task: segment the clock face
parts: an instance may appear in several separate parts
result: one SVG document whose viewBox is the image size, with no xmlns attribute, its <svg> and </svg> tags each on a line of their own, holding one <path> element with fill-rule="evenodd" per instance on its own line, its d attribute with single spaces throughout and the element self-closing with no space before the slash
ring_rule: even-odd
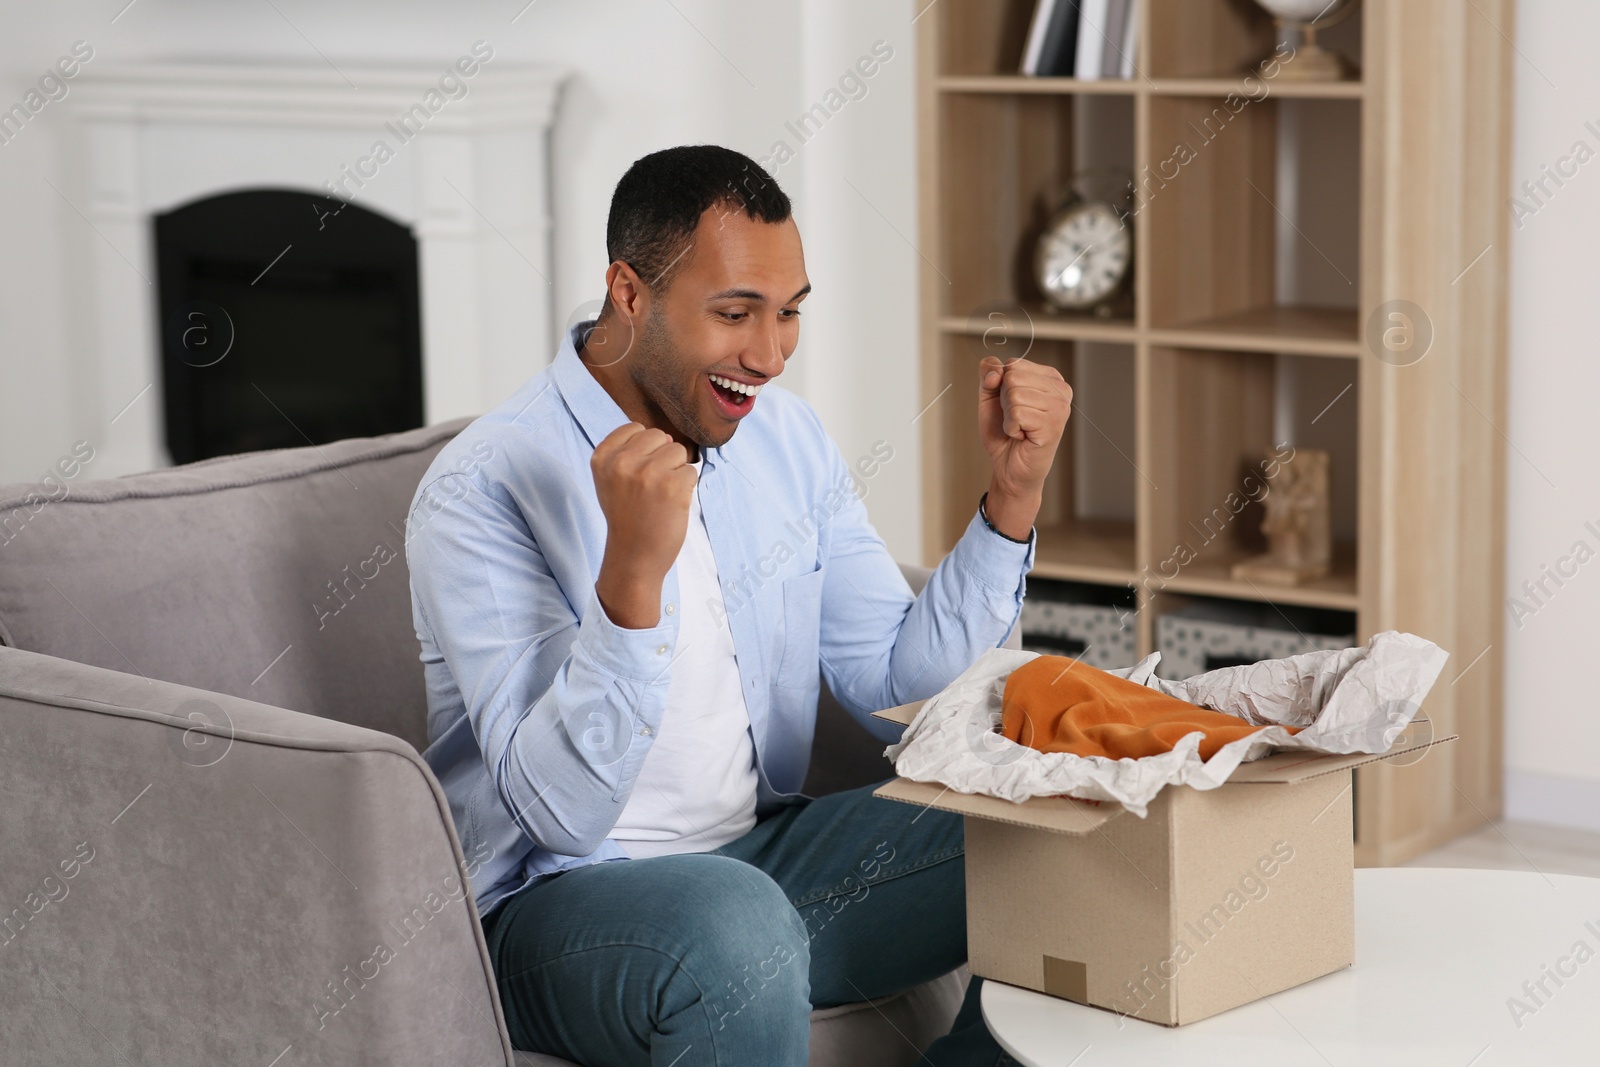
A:
<svg viewBox="0 0 1600 1067">
<path fill-rule="evenodd" d="M 1080 309 L 1091 307 L 1115 293 L 1126 278 L 1131 264 L 1132 234 L 1111 205 L 1100 200 L 1075 204 L 1054 219 L 1041 238 L 1036 258 L 1037 277 L 1042 291 L 1051 303 L 1065 308 Z"/>
</svg>

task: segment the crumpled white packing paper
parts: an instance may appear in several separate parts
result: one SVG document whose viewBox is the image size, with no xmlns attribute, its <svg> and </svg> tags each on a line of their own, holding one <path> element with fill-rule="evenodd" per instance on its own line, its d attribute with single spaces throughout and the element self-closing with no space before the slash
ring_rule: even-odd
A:
<svg viewBox="0 0 1600 1067">
<path fill-rule="evenodd" d="M 1161 653 L 1152 653 L 1133 667 L 1108 672 L 1172 696 L 1267 728 L 1222 747 L 1206 762 L 1197 754 L 1203 732 L 1188 733 L 1170 752 L 1139 759 L 1113 759 L 1041 752 L 1000 735 L 1003 689 L 1009 673 L 1039 654 L 1009 649 L 990 649 L 938 695 L 926 701 L 899 741 L 885 749 L 900 777 L 940 784 L 958 792 L 989 795 L 1019 802 L 1038 796 L 1069 795 L 1085 799 L 1117 802 L 1142 819 L 1152 798 L 1167 784 L 1183 784 L 1202 790 L 1220 787 L 1240 764 L 1284 749 L 1331 753 L 1385 753 L 1412 720 L 1449 655 L 1434 643 L 1412 634 L 1388 631 L 1375 635 L 1365 647 L 1315 651 L 1291 657 L 1220 669 L 1179 681 L 1160 679 L 1153 674 Z M 1291 735 L 1282 726 L 1305 727 Z"/>
</svg>

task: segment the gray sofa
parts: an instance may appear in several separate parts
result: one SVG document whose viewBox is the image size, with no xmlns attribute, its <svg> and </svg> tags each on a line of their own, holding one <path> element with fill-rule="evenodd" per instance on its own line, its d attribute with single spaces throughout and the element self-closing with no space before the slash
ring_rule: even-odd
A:
<svg viewBox="0 0 1600 1067">
<path fill-rule="evenodd" d="M 406 507 L 430 459 L 469 419 L 406 433 L 229 457 L 117 479 L 0 487 L 0 928 L 0 1045 L 7 1065 L 42 1064 L 476 1065 L 562 1062 L 511 1050 L 474 905 L 462 886 L 463 854 L 440 787 L 418 754 L 426 744 L 424 687 L 411 615 L 402 530 Z M 909 1064 L 951 1021 L 966 983 L 965 968 L 898 996 L 814 1013 L 812 1064 Z M 878 746 L 825 695 L 807 791 L 816 795 L 889 776 Z"/>
</svg>

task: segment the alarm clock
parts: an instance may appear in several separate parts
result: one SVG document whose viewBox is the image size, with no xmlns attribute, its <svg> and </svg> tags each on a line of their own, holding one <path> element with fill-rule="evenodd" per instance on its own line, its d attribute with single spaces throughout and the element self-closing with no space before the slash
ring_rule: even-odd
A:
<svg viewBox="0 0 1600 1067">
<path fill-rule="evenodd" d="M 1049 306 L 1057 311 L 1110 313 L 1110 306 L 1127 290 L 1132 274 L 1133 248 L 1131 217 L 1110 201 L 1085 197 L 1073 191 L 1068 194 L 1038 237 L 1034 260 L 1035 281 Z"/>
</svg>

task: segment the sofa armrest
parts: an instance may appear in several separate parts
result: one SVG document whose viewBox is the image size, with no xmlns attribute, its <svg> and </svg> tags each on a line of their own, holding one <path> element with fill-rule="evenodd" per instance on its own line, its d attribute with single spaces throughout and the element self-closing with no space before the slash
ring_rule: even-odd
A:
<svg viewBox="0 0 1600 1067">
<path fill-rule="evenodd" d="M 479 920 L 462 874 L 468 872 L 442 790 L 413 747 L 390 735 L 233 697 L 10 648 L 0 648 L 0 851 L 8 858 L 0 875 L 0 995 L 10 1017 L 0 1043 L 27 1062 L 241 1063 L 473 1065 L 513 1062 Z"/>
<path fill-rule="evenodd" d="M 894 775 L 893 765 L 883 756 L 884 744 L 867 733 L 834 698 L 824 681 L 821 688 L 811 762 L 803 790 L 808 795 L 819 796 L 884 780 Z M 930 568 L 901 562 L 900 568 L 913 592 L 919 595 L 932 572 Z M 1001 647 L 1021 649 L 1021 628 L 1015 625 Z"/>
</svg>

